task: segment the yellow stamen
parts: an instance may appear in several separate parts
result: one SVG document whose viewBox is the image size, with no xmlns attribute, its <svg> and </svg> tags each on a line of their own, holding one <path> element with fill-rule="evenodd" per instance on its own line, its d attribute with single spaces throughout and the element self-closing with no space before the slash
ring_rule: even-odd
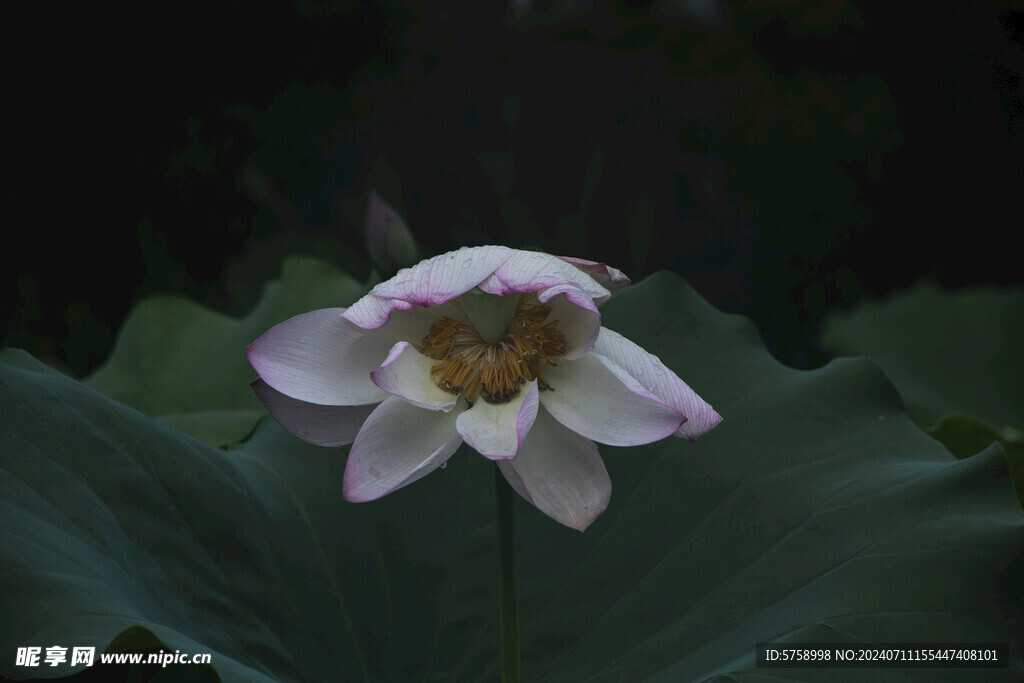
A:
<svg viewBox="0 0 1024 683">
<path fill-rule="evenodd" d="M 540 303 L 532 293 L 520 297 L 506 336 L 496 343 L 485 343 L 471 322 L 444 317 L 434 323 L 422 341 L 422 353 L 440 362 L 431 367 L 431 377 L 442 390 L 457 395 L 465 391 L 466 401 L 474 402 L 478 393 L 488 403 L 508 403 L 519 393 L 521 385 L 537 380 L 539 389 L 548 391 L 550 387 L 541 376 L 541 364 L 555 365 L 554 359 L 564 355 L 567 343 L 555 320 L 544 323 L 551 311 L 551 307 Z"/>
</svg>

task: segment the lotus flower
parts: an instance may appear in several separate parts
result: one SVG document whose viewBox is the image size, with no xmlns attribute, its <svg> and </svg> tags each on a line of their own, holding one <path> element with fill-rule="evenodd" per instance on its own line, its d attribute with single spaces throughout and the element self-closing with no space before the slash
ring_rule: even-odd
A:
<svg viewBox="0 0 1024 683">
<path fill-rule="evenodd" d="M 350 307 L 315 310 L 280 323 L 251 344 L 246 352 L 259 377 L 252 386 L 273 417 L 286 429 L 303 440 L 328 447 L 352 443 L 344 475 L 344 497 L 353 502 L 371 501 L 413 482 L 442 466 L 463 442 L 497 464 L 507 481 L 523 498 L 560 523 L 582 531 L 608 506 L 612 486 L 595 442 L 616 446 L 645 444 L 671 436 L 695 439 L 722 421 L 719 415 L 657 358 L 614 331 L 602 328 L 599 307 L 630 283 L 620 271 L 595 262 L 494 246 L 461 249 L 428 259 L 382 283 Z"/>
</svg>

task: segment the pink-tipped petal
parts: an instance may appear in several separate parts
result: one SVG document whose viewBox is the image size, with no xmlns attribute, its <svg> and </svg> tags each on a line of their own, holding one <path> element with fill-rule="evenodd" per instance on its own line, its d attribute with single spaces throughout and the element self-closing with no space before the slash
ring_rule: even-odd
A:
<svg viewBox="0 0 1024 683">
<path fill-rule="evenodd" d="M 360 299 L 346 310 L 345 318 L 355 325 L 366 330 L 375 330 L 387 324 L 394 311 L 410 311 L 417 308 L 416 304 L 379 297 L 371 292 Z"/>
<path fill-rule="evenodd" d="M 389 347 L 399 341 L 418 341 L 429 332 L 430 326 L 441 317 L 447 317 L 455 319 L 464 319 L 465 315 L 452 302 L 441 306 L 427 309 L 409 304 L 403 308 L 395 307 L 387 308 L 387 314 L 380 325 L 376 327 L 367 327 L 361 324 L 358 315 L 352 315 L 353 308 L 347 308 L 343 316 L 349 324 L 386 343 Z M 373 305 L 375 300 L 371 294 L 358 301 L 366 306 L 368 301 Z"/>
<path fill-rule="evenodd" d="M 507 403 L 491 404 L 481 399 L 476 402 L 471 409 L 460 414 L 455 425 L 465 442 L 487 458 L 498 460 L 512 458 L 516 456 L 536 417 L 539 403 L 537 381 L 535 380 L 522 388 L 517 396 Z"/>
<path fill-rule="evenodd" d="M 354 502 L 363 502 L 376 499 L 420 479 L 444 464 L 462 442 L 454 424 L 460 411 L 442 412 L 428 410 L 415 406 L 400 398 L 391 396 L 384 400 L 371 414 L 362 427 L 351 449 L 345 471 L 343 489 L 345 499 Z"/>
<path fill-rule="evenodd" d="M 721 416 L 656 356 L 614 331 L 602 328 L 592 352 L 610 360 L 628 373 L 650 392 L 682 413 L 687 418 L 674 435 L 694 441 L 722 421 Z"/>
<path fill-rule="evenodd" d="M 619 270 L 602 263 L 571 257 L 559 256 L 560 259 L 574 266 L 592 277 L 596 282 L 609 291 L 609 296 L 594 300 L 600 306 L 623 290 L 631 284 L 629 278 Z"/>
<path fill-rule="evenodd" d="M 345 317 L 364 329 L 376 329 L 387 323 L 392 311 L 431 307 L 447 302 L 468 291 L 492 274 L 509 256 L 513 250 L 506 247 L 489 246 L 464 248 L 428 259 L 410 268 L 400 270 L 394 277 L 374 287 L 369 294 L 350 306 Z"/>
<path fill-rule="evenodd" d="M 507 480 L 517 493 L 544 513 L 566 526 L 582 531 L 607 507 L 611 493 L 611 482 L 597 448 L 594 443 L 560 424 L 544 410 L 539 410 L 534 424 L 515 459 L 497 461 L 498 466 Z"/>
<path fill-rule="evenodd" d="M 595 300 L 602 302 L 610 297 L 610 291 L 596 278 L 563 259 L 543 253 L 518 250 L 497 246 L 481 246 L 464 248 L 428 259 L 411 268 L 404 269 L 387 281 L 379 284 L 367 295 L 351 306 L 345 313 L 346 318 L 363 329 L 372 330 L 384 326 L 393 312 L 438 306 L 455 298 L 476 287 L 489 294 L 502 295 L 535 291 L 543 302 L 559 293 L 578 306 L 596 308 Z"/>
<path fill-rule="evenodd" d="M 441 390 L 431 379 L 431 368 L 438 362 L 424 355 L 409 343 L 402 341 L 393 346 L 388 356 L 379 368 L 371 373 L 371 379 L 379 387 L 391 395 L 400 397 L 417 406 L 431 410 L 450 411 L 456 405 L 457 396 Z"/>
<path fill-rule="evenodd" d="M 354 441 L 362 425 L 375 408 L 376 404 L 356 406 L 331 406 L 308 403 L 288 396 L 276 390 L 261 379 L 257 379 L 251 385 L 255 393 L 275 420 L 290 433 L 305 441 L 316 445 L 331 447 L 350 444 Z"/>
<path fill-rule="evenodd" d="M 329 308 L 298 315 L 275 326 L 250 345 L 246 350 L 250 362 L 264 381 L 277 390 L 293 398 L 322 405 L 363 405 L 382 401 L 387 395 L 371 381 L 370 374 L 386 358 L 388 347 L 381 344 L 380 340 L 349 324 L 343 318 L 344 308 Z"/>
<path fill-rule="evenodd" d="M 563 425 L 580 434 L 601 443 L 618 446 L 630 446 L 650 443 L 672 435 L 685 419 L 681 413 L 652 394 L 615 364 L 600 356 L 592 353 L 577 360 L 565 362 L 556 367 L 541 369 L 550 389 L 541 393 L 541 404 Z"/>
<path fill-rule="evenodd" d="M 539 292 L 553 288 L 571 289 L 579 292 L 580 306 L 584 298 L 590 306 L 594 299 L 609 296 L 609 292 L 594 279 L 562 259 L 545 253 L 520 250 L 509 250 L 507 257 L 491 276 L 479 283 L 480 289 L 488 293 L 502 295 L 521 292 Z M 561 289 L 541 298 L 542 302 L 556 293 L 561 293 Z"/>
</svg>

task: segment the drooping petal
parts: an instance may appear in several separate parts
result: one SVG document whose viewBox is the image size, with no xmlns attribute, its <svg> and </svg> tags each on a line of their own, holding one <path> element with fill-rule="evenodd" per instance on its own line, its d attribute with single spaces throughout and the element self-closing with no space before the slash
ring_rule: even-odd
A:
<svg viewBox="0 0 1024 683">
<path fill-rule="evenodd" d="M 671 435 L 677 430 L 685 418 L 681 413 L 652 394 L 616 365 L 601 356 L 591 353 L 577 360 L 565 362 L 556 367 L 542 369 L 543 376 L 551 390 L 541 392 L 541 404 L 564 426 L 590 439 L 610 445 L 629 446 L 651 443 Z"/>
<path fill-rule="evenodd" d="M 438 362 L 424 355 L 407 342 L 401 341 L 394 345 L 382 365 L 371 373 L 371 379 L 379 387 L 391 395 L 400 397 L 417 406 L 431 410 L 450 411 L 456 405 L 457 396 L 442 390 L 430 379 L 431 367 Z"/>
<path fill-rule="evenodd" d="M 599 281 L 573 264 L 549 254 L 511 249 L 497 245 L 464 248 L 428 259 L 411 268 L 402 270 L 388 281 L 379 284 L 367 295 L 351 306 L 345 313 L 346 318 L 363 329 L 376 329 L 384 325 L 394 311 L 409 311 L 417 308 L 432 307 L 449 301 L 476 287 L 489 294 L 502 295 L 537 291 L 539 300 L 546 301 L 559 293 L 578 306 L 596 308 L 594 300 L 606 300 L 611 294 Z"/>
<path fill-rule="evenodd" d="M 346 319 L 365 329 L 377 329 L 385 324 L 393 311 L 437 306 L 449 301 L 471 289 L 494 272 L 508 257 L 513 250 L 506 247 L 489 246 L 464 248 L 428 259 L 410 268 L 400 270 L 394 277 L 374 287 L 369 294 L 359 300 L 346 311 Z"/>
<path fill-rule="evenodd" d="M 623 290 L 631 284 L 630 279 L 622 272 L 605 264 L 578 258 L 559 256 L 559 258 L 593 277 L 595 281 L 609 291 L 609 296 L 595 300 L 596 305 L 600 306 Z"/>
<path fill-rule="evenodd" d="M 607 507 L 611 493 L 611 482 L 597 448 L 594 442 L 565 427 L 543 409 L 538 412 L 534 424 L 516 457 L 511 460 L 498 460 L 498 465 L 506 479 L 519 495 L 549 516 L 567 526 L 582 531 Z"/>
<path fill-rule="evenodd" d="M 703 399 L 672 371 L 663 364 L 660 359 L 615 331 L 602 328 L 592 352 L 610 360 L 628 373 L 650 392 L 682 413 L 687 419 L 674 434 L 694 441 L 722 421 L 722 417 Z"/>
<path fill-rule="evenodd" d="M 345 499 L 354 502 L 374 500 L 425 476 L 443 464 L 456 451 L 462 440 L 455 427 L 458 409 L 447 413 L 419 408 L 399 397 L 389 396 L 368 416 L 351 449 L 345 471 L 343 489 Z"/>
<path fill-rule="evenodd" d="M 533 424 L 538 411 L 538 385 L 535 379 L 520 390 L 519 394 L 508 403 L 500 404 L 492 404 L 482 400 L 477 401 L 472 408 L 459 415 L 456 426 L 463 439 L 472 447 L 487 458 L 498 460 L 512 458 L 516 456 Z"/>
<path fill-rule="evenodd" d="M 509 250 L 508 256 L 490 276 L 479 283 L 479 288 L 484 292 L 500 295 L 523 292 L 537 292 L 541 302 L 556 294 L 565 292 L 570 301 L 579 305 L 592 305 L 595 298 L 609 297 L 610 292 L 593 278 L 574 266 L 557 257 L 546 253 L 520 250 Z M 545 296 L 540 293 L 553 288 L 558 290 Z"/>
<path fill-rule="evenodd" d="M 354 441 L 362 425 L 375 408 L 376 404 L 353 406 L 333 406 L 308 403 L 288 396 L 278 391 L 261 379 L 257 379 L 251 385 L 254 391 L 276 421 L 289 432 L 297 437 L 315 445 L 332 447 L 350 444 Z"/>
<path fill-rule="evenodd" d="M 370 374 L 386 358 L 388 347 L 382 347 L 380 340 L 349 324 L 343 318 L 344 308 L 329 308 L 298 315 L 275 326 L 251 344 L 246 351 L 250 362 L 262 379 L 275 389 L 293 398 L 322 405 L 363 405 L 382 401 L 388 395 L 371 381 Z"/>
</svg>

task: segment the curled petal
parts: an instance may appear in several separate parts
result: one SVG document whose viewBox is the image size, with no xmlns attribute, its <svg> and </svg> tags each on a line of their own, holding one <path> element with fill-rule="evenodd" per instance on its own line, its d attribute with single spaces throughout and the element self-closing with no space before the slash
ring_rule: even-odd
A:
<svg viewBox="0 0 1024 683">
<path fill-rule="evenodd" d="M 402 270 L 388 281 L 378 284 L 369 294 L 358 301 L 346 311 L 345 317 L 361 328 L 370 330 L 382 327 L 394 311 L 404 311 L 437 306 L 453 299 L 476 287 L 489 294 L 502 295 L 536 291 L 543 302 L 560 293 L 577 306 L 596 308 L 594 300 L 606 300 L 611 294 L 597 279 L 562 259 L 545 253 L 516 250 L 498 246 L 464 248 L 428 259 L 411 268 Z"/>
<path fill-rule="evenodd" d="M 619 270 L 602 263 L 571 257 L 559 256 L 560 259 L 572 265 L 591 276 L 596 282 L 609 291 L 609 296 L 599 299 L 595 299 L 595 303 L 600 306 L 623 290 L 631 284 L 629 278 Z"/>
<path fill-rule="evenodd" d="M 364 329 L 376 329 L 387 323 L 392 311 L 431 307 L 447 302 L 468 291 L 493 273 L 508 257 L 513 250 L 506 247 L 490 246 L 484 247 L 464 248 L 428 259 L 410 268 L 400 270 L 394 277 L 374 287 L 369 294 L 355 303 L 346 311 L 346 318 Z"/>
<path fill-rule="evenodd" d="M 674 434 L 694 441 L 722 421 L 721 416 L 658 358 L 616 332 L 602 328 L 593 349 L 594 353 L 610 360 L 624 370 L 645 388 L 666 403 L 681 412 L 687 419 Z"/>
<path fill-rule="evenodd" d="M 541 403 L 557 420 L 570 429 L 590 439 L 610 445 L 629 446 L 650 443 L 672 435 L 685 419 L 681 413 L 655 396 L 619 367 L 601 356 L 591 353 L 577 360 L 566 362 L 556 367 L 543 369 L 543 375 L 551 390 L 541 392 Z"/>
<path fill-rule="evenodd" d="M 538 296 L 543 302 L 555 294 L 571 290 L 580 293 L 575 297 L 569 299 L 578 305 L 593 305 L 593 299 L 609 296 L 609 292 L 594 279 L 561 259 L 545 253 L 521 250 L 509 250 L 508 258 L 487 278 L 479 283 L 480 289 L 488 293 L 502 295 L 523 292 L 540 292 L 554 288 L 558 290 L 545 296 Z"/>
<path fill-rule="evenodd" d="M 454 426 L 459 410 L 448 413 L 426 410 L 413 405 L 400 398 L 391 396 L 384 400 L 369 416 L 355 440 L 347 461 L 343 484 L 344 498 L 353 502 L 363 502 L 376 499 L 419 479 L 441 466 L 456 451 L 462 440 Z"/>
<path fill-rule="evenodd" d="M 387 355 L 387 349 L 381 346 L 380 340 L 347 323 L 342 316 L 344 308 L 329 308 L 298 315 L 275 326 L 251 344 L 246 351 L 250 362 L 264 381 L 278 391 L 302 401 L 324 405 L 363 405 L 382 401 L 387 395 L 370 380 L 370 372 L 377 368 Z"/>
<path fill-rule="evenodd" d="M 534 422 L 538 409 L 538 385 L 535 379 L 520 391 L 514 399 L 505 404 L 492 404 L 482 400 L 475 403 L 471 409 L 459 415 L 456 425 L 461 436 L 469 445 L 486 457 L 497 460 L 515 457 Z"/>
<path fill-rule="evenodd" d="M 498 461 L 498 466 L 508 482 L 523 498 L 554 519 L 567 526 L 582 531 L 607 507 L 611 493 L 611 482 L 597 448 L 594 443 L 560 424 L 544 410 L 540 410 L 533 426 L 515 459 Z"/>
<path fill-rule="evenodd" d="M 256 379 L 251 385 L 255 393 L 275 420 L 290 433 L 310 443 L 321 446 L 340 446 L 352 443 L 365 420 L 375 408 L 375 404 L 356 406 L 332 406 L 309 403 L 288 396 L 276 390 L 261 379 Z"/>
<path fill-rule="evenodd" d="M 371 373 L 371 379 L 379 387 L 391 395 L 400 397 L 413 404 L 423 408 L 448 412 L 456 405 L 458 397 L 439 388 L 430 378 L 431 368 L 437 361 L 425 356 L 409 343 L 403 341 L 395 344 L 388 356 L 379 368 Z"/>
</svg>

